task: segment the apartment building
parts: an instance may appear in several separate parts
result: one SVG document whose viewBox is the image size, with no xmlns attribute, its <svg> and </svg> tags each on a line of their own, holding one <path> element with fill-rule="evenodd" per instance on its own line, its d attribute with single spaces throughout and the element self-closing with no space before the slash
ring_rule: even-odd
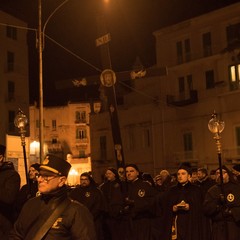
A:
<svg viewBox="0 0 240 240">
<path fill-rule="evenodd" d="M 19 130 L 15 127 L 14 122 L 15 117 L 18 112 L 19 108 L 28 116 L 29 112 L 29 87 L 28 64 L 27 26 L 27 23 L 2 11 L 0 11 L 0 53 L 1 51 L 0 60 L 0 107 L 1 111 L 0 128 L 0 143 L 7 146 L 6 158 L 14 163 L 15 168 L 19 173 L 22 179 L 21 183 L 24 184 L 26 181 L 25 175 L 24 156 L 19 135 Z M 28 154 L 29 149 L 27 143 L 28 139 L 26 137 L 26 153 Z M 27 137 L 29 133 L 27 128 L 26 136 Z"/>
<path fill-rule="evenodd" d="M 179 23 L 174 25 L 163 28 L 153 33 L 156 39 L 157 67 L 167 67 L 168 75 L 149 78 L 132 79 L 135 90 L 124 97 L 124 105 L 118 107 L 119 116 L 125 161 L 138 164 L 141 170 L 153 174 L 158 173 L 160 169 L 167 168 L 173 173 L 181 162 L 190 162 L 194 167 L 203 166 L 212 169 L 218 167 L 218 159 L 216 145 L 212 134 L 208 129 L 208 123 L 214 110 L 225 123 L 225 128 L 221 135 L 222 152 L 221 156 L 224 164 L 234 164 L 240 160 L 240 105 L 238 101 L 240 94 L 239 88 L 240 80 L 240 4 L 237 3 Z M 92 141 L 92 161 L 93 169 L 99 170 L 98 179 L 107 166 L 115 164 L 112 139 L 108 112 L 91 116 L 91 132 L 94 137 Z"/>
<path fill-rule="evenodd" d="M 6 144 L 6 135 L 16 135 L 18 131 L 14 125 L 14 118 L 20 107 L 28 116 L 29 97 L 28 76 L 28 57 L 27 34 L 27 24 L 24 22 L 0 10 L 0 50 L 1 54 L 0 59 L 0 107 L 1 111 L 0 130 L 0 140 L 1 144 Z"/>
<path fill-rule="evenodd" d="M 85 102 L 73 103 L 69 103 L 66 105 L 62 106 L 44 107 L 43 112 L 44 119 L 43 123 L 44 127 L 43 129 L 44 143 L 43 150 L 44 148 L 44 154 L 53 154 L 68 160 L 72 165 L 69 178 L 69 183 L 74 185 L 79 183 L 79 176 L 81 173 L 91 171 L 91 160 L 90 137 L 89 117 L 90 113 L 90 104 Z M 40 162 L 39 155 L 39 108 L 35 105 L 30 107 L 30 123 L 29 121 L 30 129 L 30 162 Z"/>
</svg>

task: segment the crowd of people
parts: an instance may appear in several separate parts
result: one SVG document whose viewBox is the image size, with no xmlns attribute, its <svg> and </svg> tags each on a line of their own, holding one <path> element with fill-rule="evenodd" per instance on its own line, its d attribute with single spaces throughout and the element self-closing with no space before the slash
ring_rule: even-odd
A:
<svg viewBox="0 0 240 240">
<path fill-rule="evenodd" d="M 71 165 L 63 159 L 50 155 L 41 164 L 32 164 L 29 169 L 29 183 L 20 188 L 20 176 L 14 169 L 11 163 L 3 161 L 5 150 L 4 146 L 0 146 L 0 239 L 24 240 L 55 239 L 116 240 L 240 240 L 240 165 L 236 165 L 231 170 L 227 165 L 209 172 L 206 168 L 193 169 L 188 163 L 182 163 L 173 175 L 166 169 L 161 170 L 159 174 L 153 177 L 148 173 L 143 173 L 136 164 L 128 164 L 119 172 L 116 168 L 110 167 L 106 169 L 104 180 L 101 184 L 95 182 L 91 172 L 82 173 L 80 177 L 80 184 L 73 188 L 68 187 L 67 178 Z"/>
</svg>

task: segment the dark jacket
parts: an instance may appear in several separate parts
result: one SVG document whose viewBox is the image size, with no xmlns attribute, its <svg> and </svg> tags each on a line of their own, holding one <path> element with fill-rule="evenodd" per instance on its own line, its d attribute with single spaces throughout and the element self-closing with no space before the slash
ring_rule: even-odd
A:
<svg viewBox="0 0 240 240">
<path fill-rule="evenodd" d="M 14 167 L 12 162 L 4 162 L 2 166 L 0 168 L 0 240 L 4 240 L 10 229 L 11 229 L 14 218 L 15 213 L 14 212 L 14 207 L 16 199 L 20 186 L 20 177 L 18 173 L 14 170 Z"/>
<path fill-rule="evenodd" d="M 71 201 L 70 205 L 65 209 L 52 226 L 46 235 L 45 234 L 44 240 L 57 240 L 94 240 L 96 239 L 94 226 L 92 217 L 89 211 L 86 207 L 79 203 L 75 201 Z M 37 231 L 48 218 L 57 205 L 62 201 L 67 198 L 67 190 L 65 185 L 54 194 L 43 195 L 35 198 L 30 199 L 23 207 L 18 219 L 14 225 L 14 228 L 9 237 L 9 240 L 22 240 L 33 239 L 34 233 L 30 236 L 26 237 L 28 233 L 32 227 Z"/>
<path fill-rule="evenodd" d="M 18 216 L 22 208 L 26 201 L 30 199 L 31 198 L 36 197 L 36 195 L 38 191 L 38 182 L 33 180 L 29 179 L 29 185 L 27 184 L 23 185 L 20 190 L 17 197 L 16 206 L 16 212 L 17 216 Z"/>
<path fill-rule="evenodd" d="M 90 185 L 91 186 L 83 187 L 79 186 L 72 190 L 69 195 L 70 198 L 79 202 L 86 206 L 92 214 L 94 218 L 94 220 L 97 220 L 102 215 L 105 208 L 105 204 L 104 202 L 103 195 L 100 189 L 99 190 L 96 186 Z"/>
<path fill-rule="evenodd" d="M 222 189 L 219 184 L 215 185 L 211 188 L 209 190 L 206 195 L 204 203 L 204 213 L 211 219 L 213 224 L 212 229 L 213 239 L 224 240 L 226 239 L 231 240 L 235 240 L 240 239 L 240 184 L 233 182 L 223 183 L 223 189 L 225 198 L 225 202 L 220 196 L 222 193 Z"/>
</svg>

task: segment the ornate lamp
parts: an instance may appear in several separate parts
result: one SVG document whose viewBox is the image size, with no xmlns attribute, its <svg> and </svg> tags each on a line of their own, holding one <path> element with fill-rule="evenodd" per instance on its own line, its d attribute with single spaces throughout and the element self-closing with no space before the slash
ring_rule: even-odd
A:
<svg viewBox="0 0 240 240">
<path fill-rule="evenodd" d="M 221 150 L 221 144 L 220 140 L 221 138 L 220 134 L 224 129 L 225 125 L 224 121 L 220 121 L 217 117 L 217 115 L 214 110 L 214 112 L 211 117 L 211 118 L 208 123 L 208 127 L 209 129 L 213 134 L 214 135 L 213 138 L 215 140 L 217 148 L 218 159 L 220 175 L 220 182 L 223 189 L 223 178 L 222 167 Z"/>
<path fill-rule="evenodd" d="M 25 146 L 26 144 L 25 140 L 26 128 L 25 130 L 27 123 L 28 125 L 28 120 L 26 116 L 21 109 L 19 109 L 17 114 L 14 120 L 14 123 L 15 125 L 19 130 L 20 135 L 21 139 L 21 144 L 23 148 L 24 160 L 25 173 L 26 177 L 26 182 L 28 185 L 29 186 L 28 170 L 27 163 L 26 150 Z"/>
</svg>

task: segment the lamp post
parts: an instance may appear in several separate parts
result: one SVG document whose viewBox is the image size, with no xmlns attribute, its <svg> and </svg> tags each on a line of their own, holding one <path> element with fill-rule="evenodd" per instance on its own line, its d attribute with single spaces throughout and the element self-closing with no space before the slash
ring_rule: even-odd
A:
<svg viewBox="0 0 240 240">
<path fill-rule="evenodd" d="M 43 58 L 44 38 L 45 31 L 47 24 L 51 18 L 63 5 L 69 1 L 70 0 L 66 0 L 59 5 L 49 16 L 46 21 L 42 29 L 42 0 L 38 0 L 38 43 L 39 63 L 39 133 L 40 153 L 39 158 L 40 156 L 40 162 L 42 161 L 43 157 L 44 136 L 43 133 L 43 119 L 44 121 L 43 114 Z"/>
<path fill-rule="evenodd" d="M 223 177 L 222 166 L 221 149 L 221 144 L 220 140 L 221 138 L 220 134 L 224 129 L 225 125 L 224 121 L 220 121 L 217 117 L 217 114 L 214 112 L 211 117 L 211 118 L 208 123 L 208 127 L 211 133 L 212 131 L 213 135 L 213 139 L 215 140 L 217 149 L 218 160 L 220 175 L 220 180 L 221 188 L 223 196 L 224 198 L 223 183 Z"/>
<path fill-rule="evenodd" d="M 15 126 L 19 129 L 19 131 L 21 139 L 21 144 L 23 148 L 24 162 L 25 172 L 26 178 L 26 182 L 29 187 L 28 169 L 27 164 L 26 150 L 25 146 L 26 146 L 25 138 L 26 130 L 25 128 L 28 123 L 28 120 L 26 116 L 20 108 L 18 112 L 18 113 L 15 118 L 14 121 Z"/>
</svg>

